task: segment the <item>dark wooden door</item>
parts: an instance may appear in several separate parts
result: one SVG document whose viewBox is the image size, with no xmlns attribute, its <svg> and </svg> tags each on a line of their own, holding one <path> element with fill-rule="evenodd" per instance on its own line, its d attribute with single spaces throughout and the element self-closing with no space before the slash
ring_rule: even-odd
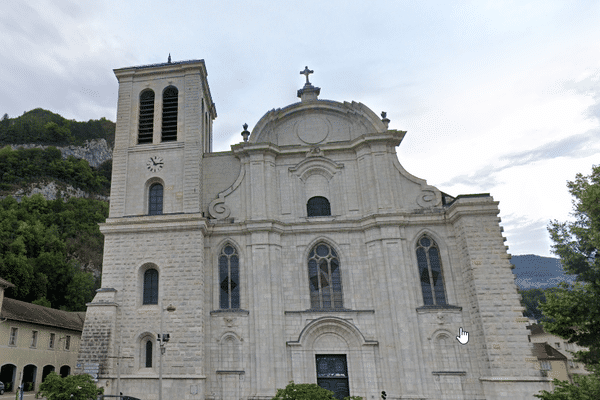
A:
<svg viewBox="0 0 600 400">
<path fill-rule="evenodd" d="M 316 355 L 317 375 L 317 384 L 322 387 L 333 392 L 336 398 L 341 400 L 345 397 L 349 396 L 349 389 L 347 368 L 346 355 Z"/>
</svg>

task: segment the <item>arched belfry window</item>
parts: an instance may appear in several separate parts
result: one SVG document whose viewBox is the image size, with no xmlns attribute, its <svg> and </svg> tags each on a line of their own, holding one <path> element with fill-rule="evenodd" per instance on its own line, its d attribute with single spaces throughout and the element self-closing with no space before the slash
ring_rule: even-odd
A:
<svg viewBox="0 0 600 400">
<path fill-rule="evenodd" d="M 153 347 L 153 340 L 150 339 L 146 341 L 145 346 L 145 367 L 148 368 L 152 368 Z"/>
<path fill-rule="evenodd" d="M 316 196 L 309 199 L 307 203 L 307 217 L 324 216 L 331 216 L 331 211 L 330 204 L 327 198 L 320 196 Z"/>
<path fill-rule="evenodd" d="M 148 215 L 163 215 L 163 186 L 159 183 L 155 183 L 150 186 L 149 191 L 149 200 Z"/>
<path fill-rule="evenodd" d="M 147 269 L 144 274 L 143 297 L 143 304 L 158 304 L 158 290 L 159 280 L 158 271 L 155 269 Z"/>
<path fill-rule="evenodd" d="M 308 265 L 309 281 L 311 304 L 311 309 L 336 309 L 343 308 L 341 279 L 339 258 L 333 248 L 325 243 L 318 243 L 311 251 L 308 258 Z"/>
<path fill-rule="evenodd" d="M 139 113 L 138 136 L 138 144 L 148 143 L 152 143 L 153 139 L 154 106 L 155 96 L 155 92 L 149 89 L 144 91 L 140 95 Z"/>
<path fill-rule="evenodd" d="M 220 309 L 236 309 L 240 308 L 239 267 L 239 258 L 236 250 L 232 245 L 228 244 L 223 247 L 219 256 L 219 275 L 220 297 Z"/>
<path fill-rule="evenodd" d="M 427 236 L 422 236 L 417 243 L 416 252 L 420 279 L 423 296 L 424 305 L 445 305 L 446 303 L 443 279 L 442 271 L 439 248 L 435 242 Z"/>
<path fill-rule="evenodd" d="M 169 86 L 164 90 L 163 95 L 162 129 L 162 141 L 177 141 L 177 125 L 178 103 L 178 89 L 172 86 Z"/>
</svg>

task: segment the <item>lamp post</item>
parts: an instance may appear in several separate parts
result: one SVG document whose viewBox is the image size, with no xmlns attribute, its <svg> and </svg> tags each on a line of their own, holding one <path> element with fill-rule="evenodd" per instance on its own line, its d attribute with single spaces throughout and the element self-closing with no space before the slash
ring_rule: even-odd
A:
<svg viewBox="0 0 600 400">
<path fill-rule="evenodd" d="M 171 335 L 167 334 L 164 334 L 163 329 L 163 311 L 162 300 L 160 306 L 161 313 L 160 314 L 160 331 L 158 339 L 160 349 L 159 368 L 159 400 L 162 400 L 162 373 L 163 355 L 165 351 L 165 343 L 169 341 Z M 175 306 L 170 303 L 167 307 L 167 312 L 172 312 L 176 310 Z"/>
</svg>

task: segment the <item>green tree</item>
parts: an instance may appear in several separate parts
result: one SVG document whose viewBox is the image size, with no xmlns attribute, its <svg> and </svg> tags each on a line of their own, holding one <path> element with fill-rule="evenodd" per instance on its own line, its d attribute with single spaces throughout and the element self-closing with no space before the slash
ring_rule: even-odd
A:
<svg viewBox="0 0 600 400">
<path fill-rule="evenodd" d="M 98 395 L 103 393 L 104 388 L 98 388 L 92 379 L 90 375 L 72 375 L 62 378 L 54 372 L 51 372 L 40 386 L 40 390 L 35 397 L 44 397 L 48 400 L 96 400 Z"/>
<path fill-rule="evenodd" d="M 576 352 L 576 359 L 585 363 L 587 369 L 594 372 L 588 376 L 574 377 L 575 384 L 554 380 L 557 389 L 552 393 L 545 391 L 535 397 L 545 400 L 582 399 L 593 399 L 600 398 L 600 166 L 594 166 L 591 175 L 587 176 L 578 173 L 575 180 L 568 182 L 567 186 L 573 197 L 574 210 L 572 214 L 576 219 L 572 222 L 552 221 L 548 228 L 553 244 L 553 252 L 559 256 L 566 273 L 578 275 L 575 284 L 562 283 L 558 288 L 546 293 L 546 302 L 540 304 L 543 314 L 549 318 L 541 323 L 545 331 L 566 339 L 581 346 L 588 347 L 589 351 Z"/>
<path fill-rule="evenodd" d="M 525 309 L 523 313 L 524 316 L 530 318 L 540 321 L 544 318 L 543 314 L 539 306 L 540 302 L 545 302 L 546 297 L 543 289 L 529 289 L 527 290 L 518 290 L 522 297 L 521 304 Z"/>
<path fill-rule="evenodd" d="M 94 276 L 90 273 L 77 270 L 68 284 L 65 296 L 66 304 L 66 308 L 71 311 L 86 311 L 86 302 L 91 302 L 94 296 L 95 283 Z"/>
<path fill-rule="evenodd" d="M 292 380 L 286 387 L 285 389 L 278 389 L 276 395 L 271 400 L 335 400 L 334 393 L 315 384 L 295 384 Z M 349 397 L 347 397 L 343 400 L 362 400 L 362 397 L 356 396 Z"/>
</svg>

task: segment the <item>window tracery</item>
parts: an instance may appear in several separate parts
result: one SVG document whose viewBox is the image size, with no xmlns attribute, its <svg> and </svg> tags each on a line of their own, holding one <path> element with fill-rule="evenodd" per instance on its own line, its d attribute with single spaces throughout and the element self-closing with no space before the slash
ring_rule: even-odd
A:
<svg viewBox="0 0 600 400">
<path fill-rule="evenodd" d="M 336 309 L 343 308 L 341 279 L 339 258 L 333 248 L 325 243 L 319 243 L 311 250 L 308 260 L 309 285 L 310 289 L 311 309 Z"/>
<path fill-rule="evenodd" d="M 235 248 L 232 245 L 228 244 L 223 247 L 219 256 L 219 275 L 220 297 L 220 309 L 239 309 L 240 307 L 239 269 L 239 257 Z"/>
<path fill-rule="evenodd" d="M 416 248 L 416 253 L 424 304 L 427 305 L 446 305 L 446 301 L 445 294 L 442 271 L 439 249 L 437 245 L 432 239 L 427 236 L 423 236 L 418 240 Z"/>
</svg>

